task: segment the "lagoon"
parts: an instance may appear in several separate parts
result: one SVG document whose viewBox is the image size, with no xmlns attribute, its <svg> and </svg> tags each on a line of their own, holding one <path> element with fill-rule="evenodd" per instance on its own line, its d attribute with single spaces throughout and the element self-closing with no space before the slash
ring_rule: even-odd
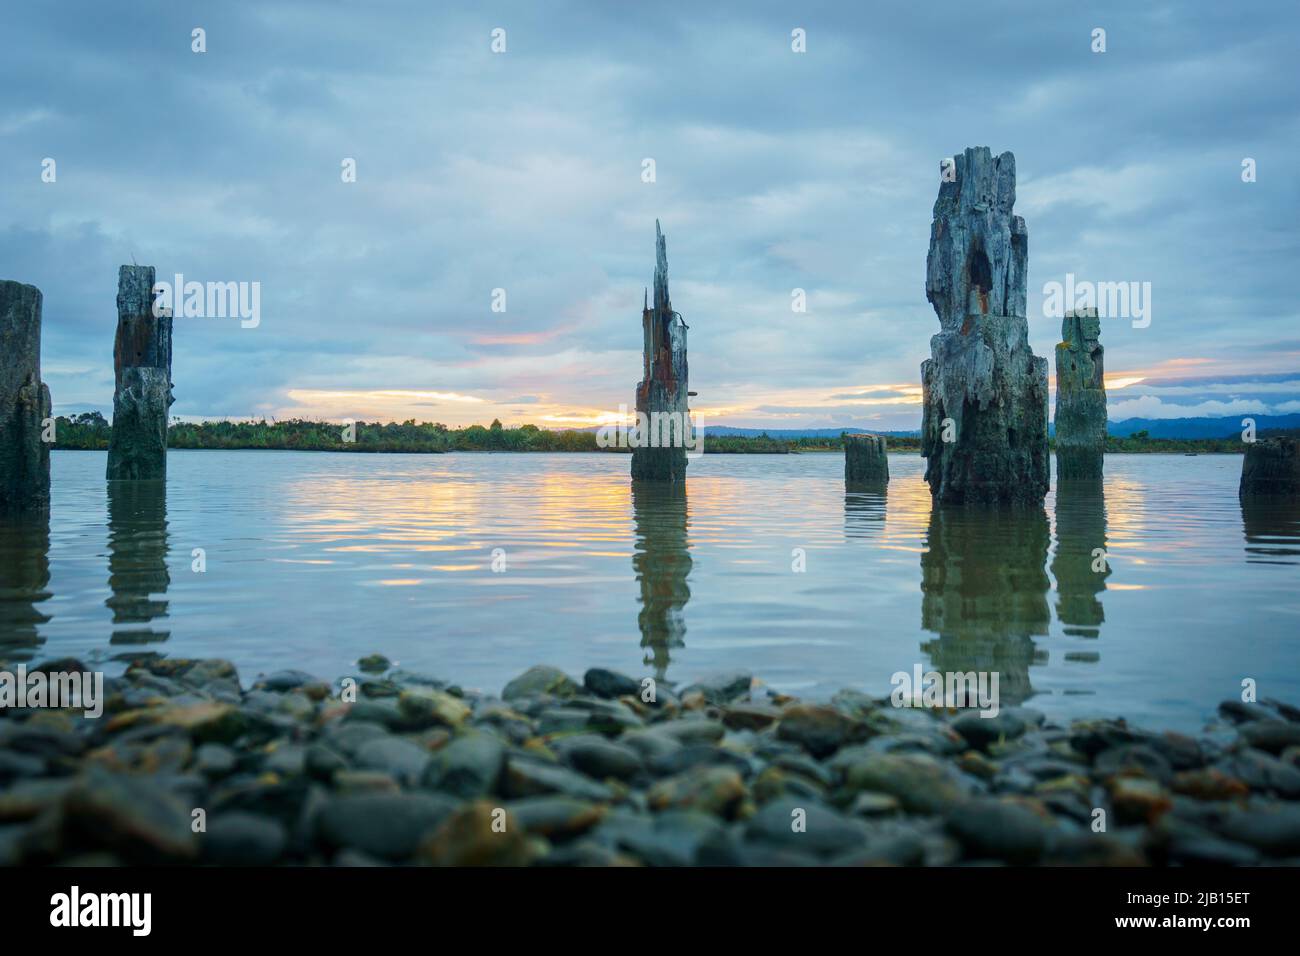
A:
<svg viewBox="0 0 1300 956">
<path fill-rule="evenodd" d="M 720 670 L 746 669 L 779 690 L 814 699 L 851 686 L 885 697 L 898 671 L 999 670 L 1002 705 L 1024 701 L 1054 717 L 1124 716 L 1140 724 L 1195 730 L 1250 677 L 1264 698 L 1300 700 L 1300 509 L 1238 502 L 1239 456 L 1110 455 L 1101 488 L 1055 487 L 1042 510 L 932 510 L 919 455 L 891 454 L 888 492 L 845 492 L 840 454 L 704 455 L 691 463 L 686 491 L 631 487 L 625 455 L 470 453 L 431 455 L 172 450 L 167 485 L 105 483 L 101 452 L 54 451 L 50 525 L 0 526 L 0 661 L 74 656 L 114 672 L 116 656 L 150 649 L 176 657 L 229 657 L 248 683 L 258 674 L 293 667 L 328 678 L 351 671 L 358 657 L 378 651 L 404 666 L 492 692 L 534 663 L 550 663 L 579 676 L 592 665 L 679 682 Z"/>
</svg>

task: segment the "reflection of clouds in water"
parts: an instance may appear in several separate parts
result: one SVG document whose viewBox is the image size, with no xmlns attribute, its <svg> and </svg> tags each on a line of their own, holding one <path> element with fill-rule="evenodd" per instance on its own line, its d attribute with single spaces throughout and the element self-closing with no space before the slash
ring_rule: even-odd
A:
<svg viewBox="0 0 1300 956">
<path fill-rule="evenodd" d="M 922 644 L 922 650 L 930 656 L 933 668 L 942 672 L 999 671 L 999 692 L 1004 703 L 1019 703 L 1033 694 L 1027 669 L 1036 660 L 1032 636 L 1047 634 L 1051 616 L 1046 596 L 1049 584 L 1046 568 L 1049 539 L 1048 517 L 1042 508 L 1010 508 L 969 506 L 958 508 L 935 507 L 931 512 L 926 551 L 921 555 L 922 628 L 939 636 Z"/>
<path fill-rule="evenodd" d="M 50 579 L 49 560 L 50 532 L 48 512 L 22 516 L 6 516 L 0 520 L 0 659 L 19 661 L 31 659 L 34 649 L 43 643 L 37 627 L 51 618 L 41 611 L 39 605 L 51 596 L 48 586 Z"/>
<path fill-rule="evenodd" d="M 166 640 L 169 630 L 155 630 L 154 620 L 168 616 L 168 603 L 165 596 L 171 582 L 167 564 L 168 543 L 165 481 L 108 481 L 108 561 L 110 596 L 105 603 L 112 612 L 114 628 L 110 642 L 114 644 L 140 644 Z"/>
</svg>

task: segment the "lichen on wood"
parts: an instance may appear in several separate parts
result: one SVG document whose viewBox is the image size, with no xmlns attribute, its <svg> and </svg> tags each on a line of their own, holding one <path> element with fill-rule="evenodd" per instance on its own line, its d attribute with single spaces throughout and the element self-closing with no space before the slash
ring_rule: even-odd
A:
<svg viewBox="0 0 1300 956">
<path fill-rule="evenodd" d="M 843 438 L 845 451 L 845 481 L 847 485 L 870 485 L 887 483 L 889 478 L 886 441 L 883 436 L 871 434 L 845 434 Z"/>
<path fill-rule="evenodd" d="M 1107 428 L 1107 411 L 1104 378 L 1104 347 L 1099 343 L 1100 325 L 1097 309 L 1067 313 L 1062 324 L 1062 342 L 1056 346 L 1057 397 L 1055 415 L 1055 433 L 1058 480 L 1093 479 L 1102 476 Z"/>
<path fill-rule="evenodd" d="M 171 374 L 172 346 L 172 317 L 168 314 L 155 314 L 153 292 L 155 272 L 153 267 L 124 265 L 120 268 L 117 300 L 118 320 L 114 351 L 115 373 L 114 414 L 106 474 L 109 480 L 153 480 L 165 478 L 168 413 L 173 400 Z"/>
</svg>

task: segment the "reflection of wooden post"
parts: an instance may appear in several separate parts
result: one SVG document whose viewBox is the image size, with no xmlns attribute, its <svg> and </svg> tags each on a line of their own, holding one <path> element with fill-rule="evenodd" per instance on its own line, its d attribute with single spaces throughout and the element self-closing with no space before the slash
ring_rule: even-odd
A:
<svg viewBox="0 0 1300 956">
<path fill-rule="evenodd" d="M 889 479 L 885 437 L 869 434 L 847 434 L 843 436 L 845 451 L 845 484 L 880 484 L 887 483 Z"/>
<path fill-rule="evenodd" d="M 155 315 L 153 290 L 155 273 L 153 267 L 123 266 L 119 270 L 118 321 L 114 351 L 115 375 L 114 415 L 108 458 L 107 479 L 165 479 L 168 410 L 173 401 L 171 393 L 172 323 L 171 314 Z"/>
<path fill-rule="evenodd" d="M 108 560 L 110 597 L 104 602 L 112 611 L 114 628 L 109 644 L 142 644 L 166 640 L 170 630 L 155 627 L 168 613 L 167 591 L 171 583 L 167 562 L 168 542 L 165 481 L 117 481 L 108 484 Z"/>
<path fill-rule="evenodd" d="M 656 679 L 664 679 L 673 649 L 683 646 L 686 632 L 684 609 L 691 595 L 688 580 L 692 567 L 688 536 L 688 505 L 685 483 L 632 481 L 632 500 L 635 530 L 635 542 L 632 564 L 640 590 L 640 606 L 638 624 L 645 653 L 644 663 L 653 666 Z"/>
<path fill-rule="evenodd" d="M 3 279 L 0 283 L 0 510 L 11 512 L 43 510 L 48 507 L 50 479 L 49 443 L 42 441 L 43 421 L 51 416 L 51 400 L 48 388 L 41 382 L 40 365 L 42 295 L 37 287 Z"/>
<path fill-rule="evenodd" d="M 656 264 L 653 308 L 647 300 L 643 308 L 643 379 L 636 389 L 636 406 L 639 424 L 645 424 L 644 435 L 638 427 L 639 446 L 633 449 L 631 472 L 634 479 L 684 481 L 687 462 L 685 443 L 691 438 L 688 402 L 687 329 L 683 320 L 672 308 L 669 296 L 665 240 L 656 221 Z M 644 448 L 641 443 L 653 445 Z"/>
<path fill-rule="evenodd" d="M 6 515 L 0 539 L 0 593 L 5 596 L 0 602 L 0 661 L 15 662 L 29 660 L 45 640 L 40 627 L 50 620 L 50 615 L 41 610 L 43 602 L 51 599 L 49 559 L 49 510 Z"/>
<path fill-rule="evenodd" d="M 1040 507 L 1012 508 L 993 506 L 974 506 L 953 508 L 932 507 L 925 549 L 921 554 L 922 628 L 939 636 L 920 645 L 937 672 L 998 672 L 1001 703 L 1020 703 L 1032 695 L 1029 667 L 1039 659 L 1032 637 L 1048 635 L 1051 615 L 1047 594 L 1051 584 L 1046 569 L 1050 540 L 1047 513 Z"/>
<path fill-rule="evenodd" d="M 1272 496 L 1300 498 L 1300 439 L 1280 437 L 1247 443 L 1239 488 L 1239 497 L 1260 496 Z"/>
</svg>

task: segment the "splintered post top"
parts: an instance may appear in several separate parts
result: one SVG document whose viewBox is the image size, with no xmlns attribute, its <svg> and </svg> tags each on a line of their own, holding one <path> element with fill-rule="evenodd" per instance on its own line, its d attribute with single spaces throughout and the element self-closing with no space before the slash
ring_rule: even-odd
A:
<svg viewBox="0 0 1300 956">
<path fill-rule="evenodd" d="M 654 305 L 656 312 L 662 312 L 671 311 L 670 299 L 668 289 L 668 274 L 666 254 L 666 242 L 661 230 L 659 222 L 656 218 L 656 252 L 657 256 L 654 282 L 655 290 Z"/>
</svg>

